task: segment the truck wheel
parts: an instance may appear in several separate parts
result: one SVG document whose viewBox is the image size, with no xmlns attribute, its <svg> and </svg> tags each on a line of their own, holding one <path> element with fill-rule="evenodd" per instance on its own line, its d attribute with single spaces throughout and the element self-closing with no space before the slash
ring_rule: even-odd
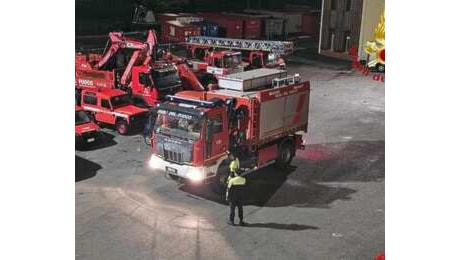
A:
<svg viewBox="0 0 460 260">
<path fill-rule="evenodd" d="M 376 67 L 377 71 L 381 73 L 384 73 L 385 71 L 385 65 L 378 63 Z"/>
<path fill-rule="evenodd" d="M 284 169 L 288 167 L 290 164 L 293 158 L 294 154 L 294 148 L 292 142 L 288 141 L 282 144 L 278 152 L 278 156 L 276 160 L 276 165 L 280 168 Z"/>
<path fill-rule="evenodd" d="M 228 165 L 224 163 L 222 163 L 219 167 L 216 175 L 213 180 L 212 185 L 212 189 L 215 193 L 223 195 L 225 193 L 226 189 L 229 172 Z"/>
<path fill-rule="evenodd" d="M 126 122 L 126 121 L 121 120 L 117 122 L 116 125 L 117 132 L 121 135 L 126 135 L 128 132 L 128 126 Z"/>
</svg>

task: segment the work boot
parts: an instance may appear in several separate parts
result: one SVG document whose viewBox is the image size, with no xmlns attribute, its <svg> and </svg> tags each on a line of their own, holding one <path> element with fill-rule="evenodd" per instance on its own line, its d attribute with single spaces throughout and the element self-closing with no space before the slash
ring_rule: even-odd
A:
<svg viewBox="0 0 460 260">
<path fill-rule="evenodd" d="M 233 226 L 235 226 L 235 224 L 233 220 L 228 220 L 227 224 Z"/>
<path fill-rule="evenodd" d="M 239 225 L 242 226 L 247 226 L 247 223 L 242 220 L 240 220 Z"/>
</svg>

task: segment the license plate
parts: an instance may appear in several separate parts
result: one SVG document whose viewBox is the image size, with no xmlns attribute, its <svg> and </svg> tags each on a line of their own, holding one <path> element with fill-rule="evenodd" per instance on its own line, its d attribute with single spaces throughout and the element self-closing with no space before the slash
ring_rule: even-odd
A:
<svg viewBox="0 0 460 260">
<path fill-rule="evenodd" d="M 95 140 L 95 138 L 88 138 L 87 140 L 88 144 L 90 142 L 94 142 Z"/>
<path fill-rule="evenodd" d="M 165 169 L 166 167 L 166 172 L 170 173 L 177 174 L 177 169 L 176 169 L 166 166 Z"/>
</svg>

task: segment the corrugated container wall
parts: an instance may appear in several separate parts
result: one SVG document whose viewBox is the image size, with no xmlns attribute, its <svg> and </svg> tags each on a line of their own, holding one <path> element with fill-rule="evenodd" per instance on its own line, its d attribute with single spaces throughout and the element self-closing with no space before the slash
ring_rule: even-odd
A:
<svg viewBox="0 0 460 260">
<path fill-rule="evenodd" d="M 223 16 L 222 14 L 218 13 L 199 13 L 198 15 L 204 18 L 205 20 L 217 23 L 218 24 L 220 29 L 219 33 L 219 37 L 236 38 L 242 38 L 243 36 L 243 22 L 242 20 L 235 17 Z"/>
<path fill-rule="evenodd" d="M 205 21 L 201 22 L 194 22 L 190 24 L 192 24 L 200 27 L 201 29 L 201 34 L 202 36 L 217 37 L 219 36 L 219 27 L 217 23 L 216 23 Z"/>
<path fill-rule="evenodd" d="M 295 12 L 277 12 L 265 10 L 245 9 L 245 12 L 251 12 L 261 14 L 265 14 L 270 15 L 276 18 L 283 19 L 285 20 L 285 25 L 284 29 L 286 34 L 299 33 L 302 31 L 302 17 L 303 11 Z"/>
<path fill-rule="evenodd" d="M 261 35 L 262 21 L 262 19 L 258 17 L 245 14 L 232 13 L 230 14 L 224 14 L 226 18 L 227 17 L 233 17 L 242 21 L 243 23 L 243 38 L 248 39 L 260 39 Z"/>
<path fill-rule="evenodd" d="M 284 29 L 283 31 L 284 25 L 284 21 L 283 19 L 275 18 L 268 18 L 264 19 L 264 25 L 263 32 L 265 36 L 267 39 L 271 39 L 275 37 L 280 37 L 284 36 Z"/>
</svg>

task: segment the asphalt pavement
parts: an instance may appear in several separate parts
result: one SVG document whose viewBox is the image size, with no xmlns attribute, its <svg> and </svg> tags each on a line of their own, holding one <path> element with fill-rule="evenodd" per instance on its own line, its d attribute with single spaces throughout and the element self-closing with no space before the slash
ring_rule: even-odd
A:
<svg viewBox="0 0 460 260">
<path fill-rule="evenodd" d="M 290 72 L 300 73 L 303 79 L 311 80 L 310 116 L 306 150 L 298 152 L 286 177 L 273 167 L 262 168 L 249 176 L 250 190 L 245 208 L 245 221 L 249 223 L 248 227 L 227 226 L 229 208 L 206 186 L 181 186 L 148 168 L 149 149 L 138 135 L 120 136 L 113 130 L 105 129 L 105 143 L 84 151 L 76 151 L 75 215 L 76 259 L 320 259 L 371 259 L 385 249 L 384 237 L 385 135 L 384 83 L 375 81 L 356 72 L 293 63 L 288 65 Z"/>
</svg>

